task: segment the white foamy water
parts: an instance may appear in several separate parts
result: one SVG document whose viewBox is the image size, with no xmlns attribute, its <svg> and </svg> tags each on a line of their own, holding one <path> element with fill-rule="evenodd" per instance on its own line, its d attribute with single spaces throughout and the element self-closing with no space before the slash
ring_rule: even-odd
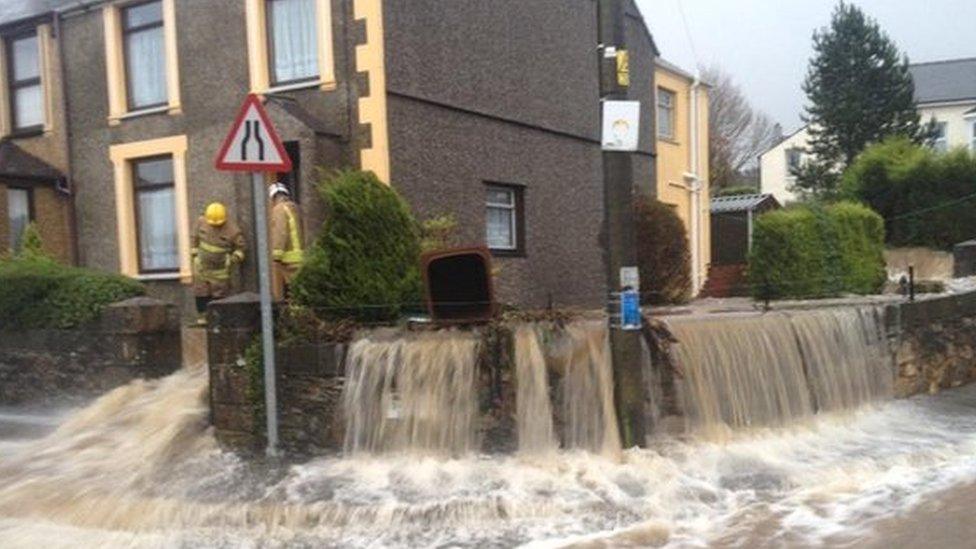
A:
<svg viewBox="0 0 976 549">
<path fill-rule="evenodd" d="M 0 454 L 0 547 L 287 547 L 374 546 L 378 547 L 641 546 L 805 546 L 870 540 L 872 522 L 904 512 L 942 490 L 976 480 L 976 386 L 938 396 L 886 403 L 851 414 L 818 416 L 788 428 L 742 432 L 721 443 L 692 439 L 661 438 L 647 450 L 629 450 L 614 459 L 580 451 L 558 451 L 539 456 L 420 457 L 416 453 L 327 458 L 279 469 L 247 463 L 216 448 L 207 427 L 204 373 L 182 372 L 164 380 L 136 383 L 117 390 L 72 416 L 47 438 L 17 445 L 15 452 Z"/>
</svg>

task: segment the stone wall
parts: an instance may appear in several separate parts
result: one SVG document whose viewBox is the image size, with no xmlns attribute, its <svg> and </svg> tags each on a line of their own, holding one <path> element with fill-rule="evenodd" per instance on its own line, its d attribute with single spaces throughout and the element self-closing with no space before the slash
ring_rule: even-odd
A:
<svg viewBox="0 0 976 549">
<path fill-rule="evenodd" d="M 73 403 L 88 399 L 140 377 L 152 378 L 168 375 L 182 366 L 181 338 L 177 310 L 172 305 L 149 298 L 138 297 L 108 306 L 96 321 L 77 329 L 0 331 L 0 404 L 60 402 Z"/>
<path fill-rule="evenodd" d="M 886 311 L 889 325 L 889 332 L 893 334 L 894 358 L 896 373 L 895 397 L 905 397 L 922 393 L 934 393 L 942 389 L 957 387 L 976 380 L 976 292 L 935 298 L 889 306 Z M 897 325 L 897 332 L 891 329 Z"/>
</svg>

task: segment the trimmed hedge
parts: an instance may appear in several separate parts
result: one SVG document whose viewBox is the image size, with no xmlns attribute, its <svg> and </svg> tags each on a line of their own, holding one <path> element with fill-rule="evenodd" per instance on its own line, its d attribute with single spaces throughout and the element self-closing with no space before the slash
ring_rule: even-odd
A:
<svg viewBox="0 0 976 549">
<path fill-rule="evenodd" d="M 0 261 L 0 329 L 73 328 L 95 320 L 106 305 L 145 294 L 145 287 L 137 281 L 120 275 L 63 265 L 44 257 L 33 254 Z"/>
<path fill-rule="evenodd" d="M 955 244 L 976 237 L 976 161 L 976 155 L 960 148 L 944 153 L 938 153 L 927 147 L 917 145 L 904 138 L 893 138 L 867 148 L 845 172 L 841 189 L 846 197 L 866 203 L 886 220 L 886 241 L 892 246 L 918 246 L 948 250 Z"/>
<path fill-rule="evenodd" d="M 353 319 L 370 322 L 395 320 L 407 309 L 419 307 L 421 299 L 421 282 L 419 266 L 420 244 L 419 227 L 406 203 L 391 186 L 384 184 L 371 172 L 343 171 L 325 179 L 318 188 L 327 208 L 326 220 L 315 243 L 306 253 L 306 261 L 292 285 L 293 296 L 297 304 L 311 309 L 317 316 L 327 319 Z"/>
<path fill-rule="evenodd" d="M 883 255 L 884 243 L 884 223 L 880 216 L 864 206 L 847 202 L 841 202 L 825 207 L 806 207 L 775 211 L 759 216 L 754 225 L 752 250 L 749 259 L 749 279 L 753 296 L 759 299 L 812 298 L 835 296 L 845 293 L 870 294 L 880 291 L 886 277 Z"/>
<path fill-rule="evenodd" d="M 689 244 L 684 224 L 673 208 L 657 200 L 641 196 L 637 201 L 637 212 L 636 219 L 638 244 L 637 249 L 637 258 L 641 281 L 642 301 L 651 304 L 677 304 L 687 302 L 692 291 Z"/>
</svg>

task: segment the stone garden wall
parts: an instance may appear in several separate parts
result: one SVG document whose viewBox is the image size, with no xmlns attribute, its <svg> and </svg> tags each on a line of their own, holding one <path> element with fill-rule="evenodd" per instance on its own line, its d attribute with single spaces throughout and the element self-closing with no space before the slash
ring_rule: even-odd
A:
<svg viewBox="0 0 976 549">
<path fill-rule="evenodd" d="M 182 350 L 178 312 L 174 306 L 151 298 L 138 297 L 108 306 L 97 320 L 81 328 L 65 330 L 53 329 L 10 331 L 0 331 L 0 404 L 76 403 L 93 397 L 140 377 L 151 378 L 165 376 L 179 369 L 182 364 Z"/>
</svg>

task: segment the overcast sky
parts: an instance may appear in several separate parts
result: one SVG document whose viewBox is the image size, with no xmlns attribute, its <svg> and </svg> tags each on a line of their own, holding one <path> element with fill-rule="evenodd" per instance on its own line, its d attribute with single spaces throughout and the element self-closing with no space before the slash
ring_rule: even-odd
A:
<svg viewBox="0 0 976 549">
<path fill-rule="evenodd" d="M 715 61 L 734 77 L 754 105 L 782 124 L 787 133 L 800 126 L 799 116 L 805 101 L 801 86 L 810 56 L 813 30 L 828 24 L 836 0 L 636 0 L 651 30 L 664 58 L 692 71 L 697 60 L 706 65 Z M 976 56 L 976 0 L 856 0 L 856 4 L 876 20 L 912 62 L 919 62 Z M 687 19 L 690 39 L 684 29 L 679 3 Z"/>
</svg>

